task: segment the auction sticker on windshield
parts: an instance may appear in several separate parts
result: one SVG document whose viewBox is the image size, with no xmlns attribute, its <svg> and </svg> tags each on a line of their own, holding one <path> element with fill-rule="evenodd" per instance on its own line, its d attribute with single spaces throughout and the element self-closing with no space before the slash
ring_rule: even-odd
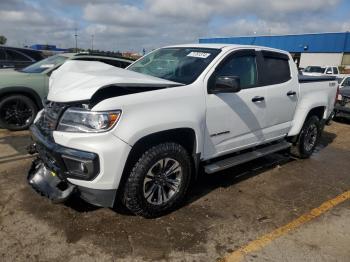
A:
<svg viewBox="0 0 350 262">
<path fill-rule="evenodd" d="M 209 57 L 210 55 L 210 53 L 200 52 L 191 52 L 186 56 L 200 58 L 204 58 L 204 59 Z"/>
</svg>

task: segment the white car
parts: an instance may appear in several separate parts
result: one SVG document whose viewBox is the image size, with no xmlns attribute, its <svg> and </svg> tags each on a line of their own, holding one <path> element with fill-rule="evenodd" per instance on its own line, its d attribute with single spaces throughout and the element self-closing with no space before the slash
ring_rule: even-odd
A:
<svg viewBox="0 0 350 262">
<path fill-rule="evenodd" d="M 80 197 L 93 204 L 106 207 L 124 204 L 132 213 L 147 217 L 159 216 L 176 208 L 186 195 L 191 180 L 197 177 L 201 166 L 210 174 L 271 153 L 291 148 L 294 154 L 302 158 L 310 157 L 315 148 L 324 124 L 333 110 L 337 88 L 337 83 L 332 76 L 319 78 L 300 76 L 290 54 L 280 50 L 255 46 L 215 44 L 175 45 L 158 49 L 140 59 L 124 70 L 97 62 L 69 61 L 52 74 L 48 103 L 38 115 L 31 129 L 35 143 L 31 148 L 39 153 L 28 175 L 28 181 L 36 190 L 56 201 L 62 201 L 68 198 L 72 192 L 79 192 Z"/>
<path fill-rule="evenodd" d="M 336 66 L 308 66 L 302 71 L 303 75 L 314 76 L 318 76 L 329 75 L 338 76 L 340 71 L 338 67 Z"/>
</svg>

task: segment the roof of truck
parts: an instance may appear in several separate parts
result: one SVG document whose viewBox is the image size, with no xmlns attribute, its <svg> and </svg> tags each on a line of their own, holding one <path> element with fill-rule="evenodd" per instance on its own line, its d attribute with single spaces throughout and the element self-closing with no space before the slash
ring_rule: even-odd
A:
<svg viewBox="0 0 350 262">
<path fill-rule="evenodd" d="M 214 44 L 208 43 L 200 44 L 196 43 L 194 44 L 185 44 L 179 45 L 167 46 L 168 48 L 171 47 L 175 47 L 202 48 L 206 48 L 223 49 L 227 48 L 228 49 L 243 48 L 241 47 L 248 48 L 259 49 L 275 51 L 278 52 L 287 54 L 289 53 L 283 50 L 267 47 L 263 46 L 247 45 L 227 44 Z"/>
</svg>

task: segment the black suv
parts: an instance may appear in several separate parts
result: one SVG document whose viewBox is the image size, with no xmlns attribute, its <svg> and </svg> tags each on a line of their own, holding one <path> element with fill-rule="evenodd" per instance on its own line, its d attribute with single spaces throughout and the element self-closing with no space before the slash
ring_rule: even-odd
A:
<svg viewBox="0 0 350 262">
<path fill-rule="evenodd" d="M 42 53 L 42 52 L 36 50 L 24 48 L 19 48 L 4 46 L 0 46 L 0 69 L 3 68 L 13 68 L 20 69 L 30 65 L 45 58 Z"/>
</svg>

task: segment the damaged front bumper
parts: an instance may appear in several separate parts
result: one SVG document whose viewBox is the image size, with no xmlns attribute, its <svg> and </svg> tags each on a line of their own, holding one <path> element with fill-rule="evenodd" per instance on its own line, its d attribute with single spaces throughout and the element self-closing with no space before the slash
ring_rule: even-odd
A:
<svg viewBox="0 0 350 262">
<path fill-rule="evenodd" d="M 51 171 L 45 166 L 43 161 L 39 158 L 34 160 L 30 169 L 28 173 L 27 179 L 29 184 L 40 194 L 47 197 L 56 203 L 63 202 L 69 198 L 74 191 L 76 187 L 73 185 L 57 177 L 57 175 L 55 172 Z"/>
<path fill-rule="evenodd" d="M 94 153 L 77 150 L 71 148 L 67 148 L 56 143 L 43 135 L 34 124 L 31 128 L 32 136 L 34 143 L 29 148 L 29 153 L 38 153 L 38 158 L 34 160 L 27 176 L 28 183 L 32 186 L 34 190 L 50 199 L 54 202 L 63 202 L 69 198 L 73 193 L 77 193 L 81 198 L 90 203 L 97 206 L 108 207 L 113 207 L 117 190 L 103 190 L 84 187 L 72 184 L 68 179 L 71 178 L 88 181 L 92 181 L 100 172 L 98 155 Z"/>
</svg>

